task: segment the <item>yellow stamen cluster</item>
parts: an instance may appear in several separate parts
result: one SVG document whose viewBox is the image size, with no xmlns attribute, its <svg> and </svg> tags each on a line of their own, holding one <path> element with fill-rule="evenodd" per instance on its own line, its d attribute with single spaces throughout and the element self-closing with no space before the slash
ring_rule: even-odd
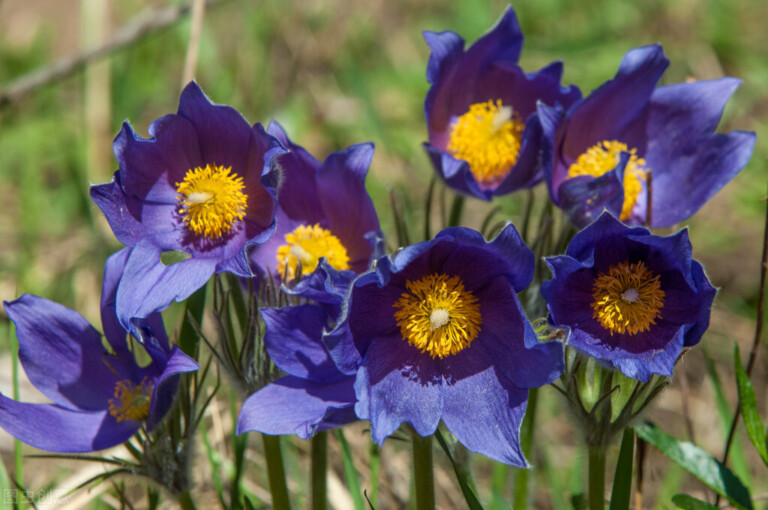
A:
<svg viewBox="0 0 768 510">
<path fill-rule="evenodd" d="M 654 275 L 642 261 L 635 263 L 623 262 L 610 267 L 607 274 L 601 272 L 594 282 L 592 291 L 593 301 L 591 305 L 594 312 L 593 316 L 611 335 L 615 333 L 632 335 L 648 330 L 661 316 L 660 311 L 663 307 L 665 294 L 661 288 L 660 275 Z"/>
<path fill-rule="evenodd" d="M 115 386 L 114 393 L 114 398 L 109 400 L 109 413 L 119 422 L 126 420 L 142 421 L 148 418 L 153 387 L 153 383 L 145 378 L 138 386 L 127 380 L 118 381 Z"/>
<path fill-rule="evenodd" d="M 414 282 L 409 280 L 406 284 L 408 292 L 402 294 L 394 306 L 397 310 L 394 315 L 401 330 L 402 337 L 423 353 L 427 353 L 433 358 L 443 358 L 457 353 L 470 346 L 480 332 L 482 321 L 478 299 L 469 291 L 465 290 L 464 285 L 459 277 L 442 274 L 431 274 Z"/>
<path fill-rule="evenodd" d="M 474 177 L 482 186 L 491 186 L 497 184 L 506 177 L 518 159 L 524 126 L 518 114 L 509 106 L 502 106 L 501 100 L 472 104 L 469 111 L 458 118 L 452 127 L 447 149 L 454 157 L 467 161 Z"/>
<path fill-rule="evenodd" d="M 567 177 L 571 178 L 584 175 L 599 177 L 612 170 L 619 164 L 621 152 L 629 152 L 630 158 L 626 165 L 623 178 L 624 198 L 620 219 L 625 222 L 630 216 L 632 211 L 643 188 L 642 182 L 645 181 L 649 170 L 644 159 L 637 156 L 635 148 L 628 149 L 627 145 L 615 140 L 603 141 L 591 147 L 576 160 L 568 169 Z"/>
<path fill-rule="evenodd" d="M 290 233 L 285 235 L 286 244 L 279 247 L 277 253 L 278 273 L 289 280 L 295 278 L 299 261 L 301 265 L 301 275 L 308 274 L 316 270 L 320 257 L 326 257 L 328 264 L 337 270 L 344 270 L 349 269 L 349 258 L 346 248 L 342 245 L 341 241 L 328 230 L 321 228 L 318 223 L 310 226 L 306 225 L 300 225 Z"/>
<path fill-rule="evenodd" d="M 231 172 L 231 167 L 226 167 L 210 164 L 203 168 L 199 167 L 188 170 L 182 182 L 176 184 L 176 190 L 179 194 L 177 198 L 179 202 L 179 214 L 183 215 L 183 220 L 186 227 L 196 234 L 211 239 L 217 239 L 228 233 L 232 228 L 234 222 L 244 219 L 247 203 L 247 195 L 242 192 L 245 188 L 243 178 Z"/>
</svg>

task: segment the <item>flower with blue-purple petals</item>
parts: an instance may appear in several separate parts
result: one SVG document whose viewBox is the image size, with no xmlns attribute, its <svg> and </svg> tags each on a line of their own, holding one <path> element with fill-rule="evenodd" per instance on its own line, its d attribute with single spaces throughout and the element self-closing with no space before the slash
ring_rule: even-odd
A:
<svg viewBox="0 0 768 510">
<path fill-rule="evenodd" d="M 226 271 L 242 277 L 254 276 L 248 258 L 250 252 L 274 233 L 275 198 L 278 178 L 272 159 L 287 150 L 257 122 L 252 126 L 232 107 L 212 104 L 196 83 L 192 82 L 181 93 L 178 112 L 156 119 L 149 128 L 150 139 L 140 138 L 126 122 L 114 142 L 114 150 L 119 166 L 112 182 L 91 187 L 91 197 L 105 214 L 116 237 L 132 250 L 117 292 L 117 311 L 121 322 L 126 325 L 133 317 L 145 317 L 189 296 L 208 281 L 213 274 Z M 161 260 L 161 254 L 167 251 L 179 251 L 189 255 L 186 259 L 166 266 Z"/>
<path fill-rule="evenodd" d="M 556 62 L 534 73 L 526 74 L 518 64 L 523 38 L 514 10 L 510 6 L 494 28 L 465 51 L 463 38 L 453 32 L 424 32 L 424 37 L 431 50 L 427 71 L 427 79 L 431 86 L 426 98 L 424 107 L 430 141 L 425 146 L 436 172 L 453 190 L 485 200 L 535 185 L 541 180 L 540 157 L 542 131 L 536 111 L 538 101 L 567 108 L 582 96 L 575 86 L 561 87 L 562 63 Z"/>
<path fill-rule="evenodd" d="M 659 44 L 629 50 L 622 60 L 617 75 L 566 111 L 540 104 L 538 111 L 544 133 L 543 169 L 552 200 L 568 214 L 577 226 L 584 227 L 606 209 L 630 225 L 671 226 L 687 219 L 739 172 L 749 162 L 755 141 L 754 133 L 739 131 L 722 134 L 714 133 L 727 101 L 739 85 L 741 80 L 728 77 L 714 80 L 656 86 L 669 63 Z"/>
<path fill-rule="evenodd" d="M 406 247 L 393 256 L 377 259 L 375 270 L 359 277 L 352 284 L 346 314 L 337 328 L 323 337 L 336 364 L 344 373 L 355 375 L 356 413 L 358 418 L 370 420 L 373 438 L 380 444 L 404 422 L 409 422 L 420 436 L 434 434 L 440 420 L 469 449 L 505 463 L 521 466 L 527 465 L 519 444 L 519 429 L 526 408 L 528 389 L 550 383 L 559 376 L 563 368 L 562 345 L 558 342 L 540 343 L 522 309 L 516 295 L 531 282 L 535 258 L 512 225 L 508 225 L 489 243 L 476 231 L 459 227 L 443 230 L 434 239 Z"/>
<path fill-rule="evenodd" d="M 271 360 L 287 375 L 267 385 L 246 399 L 241 409 L 237 426 L 238 434 L 250 431 L 257 431 L 272 435 L 294 434 L 303 439 L 311 437 L 315 432 L 341 426 L 357 420 L 354 410 L 355 398 L 354 384 L 355 376 L 342 373 L 335 364 L 322 340 L 324 331 L 329 326 L 329 317 L 322 307 L 310 304 L 281 308 L 264 308 L 260 311 L 265 323 L 264 343 Z"/>
<path fill-rule="evenodd" d="M 135 329 L 140 332 L 140 340 L 151 359 L 150 365 L 140 367 L 126 340 L 126 333 L 115 316 L 114 303 L 116 287 L 129 252 L 125 249 L 107 260 L 102 297 L 102 327 L 111 352 L 103 346 L 100 334 L 78 313 L 59 304 L 28 294 L 5 304 L 6 311 L 16 327 L 19 344 L 19 358 L 27 376 L 34 386 L 54 403 L 50 404 L 20 403 L 0 394 L 0 426 L 16 438 L 39 449 L 55 452 L 78 453 L 105 449 L 125 442 L 145 424 L 149 431 L 156 427 L 172 405 L 180 373 L 197 370 L 199 365 L 174 346 L 171 350 L 159 314 L 134 323 Z"/>
<path fill-rule="evenodd" d="M 563 255 L 546 259 L 554 278 L 543 283 L 541 291 L 549 310 L 551 323 L 571 328 L 569 345 L 608 366 L 620 370 L 625 376 L 647 382 L 652 374 L 671 376 L 675 364 L 683 349 L 698 343 L 709 324 L 710 310 L 716 291 L 709 282 L 700 263 L 692 259 L 692 249 L 686 229 L 667 237 L 652 235 L 646 228 L 626 226 L 606 211 L 597 220 L 574 237 Z"/>
<path fill-rule="evenodd" d="M 320 260 L 324 257 L 329 265 L 337 271 L 363 272 L 368 268 L 377 240 L 381 238 L 379 222 L 373 203 L 365 188 L 365 180 L 373 156 L 374 146 L 369 143 L 354 145 L 342 151 L 332 153 L 321 164 L 302 147 L 293 143 L 279 124 L 273 120 L 266 131 L 291 151 L 274 158 L 280 169 L 280 183 L 276 216 L 277 224 L 275 235 L 252 253 L 251 260 L 266 271 L 270 271 L 278 278 L 286 277 L 287 281 L 309 276 L 317 269 Z M 300 264 L 301 275 L 296 274 Z"/>
</svg>

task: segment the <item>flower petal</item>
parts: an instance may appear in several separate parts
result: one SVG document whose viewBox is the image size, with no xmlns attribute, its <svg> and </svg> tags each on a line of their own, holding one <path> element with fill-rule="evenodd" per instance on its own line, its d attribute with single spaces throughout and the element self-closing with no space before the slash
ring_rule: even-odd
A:
<svg viewBox="0 0 768 510">
<path fill-rule="evenodd" d="M 420 436 L 427 436 L 434 433 L 442 415 L 444 402 L 441 391 L 443 383 L 439 363 L 410 345 L 398 335 L 373 339 L 355 380 L 355 391 L 358 401 L 354 408 L 358 418 L 370 420 L 373 439 L 380 444 L 404 422 L 409 422 Z"/>
<path fill-rule="evenodd" d="M 126 420 L 119 423 L 105 411 L 94 412 L 76 411 L 49 404 L 32 404 L 16 402 L 0 394 L 0 426 L 13 436 L 25 443 L 42 450 L 61 453 L 82 453 L 105 449 L 126 442 L 138 429 L 141 422 Z"/>
<path fill-rule="evenodd" d="M 124 367 L 115 358 L 109 357 L 101 343 L 101 336 L 80 314 L 57 303 L 32 295 L 26 294 L 12 302 L 5 302 L 6 311 L 16 327 L 19 344 L 19 358 L 29 379 L 35 387 L 54 402 L 64 407 L 94 411 L 106 409 L 119 376 L 112 371 L 110 367 L 122 372 Z"/>
<path fill-rule="evenodd" d="M 260 312 L 265 322 L 266 330 L 264 337 L 265 346 L 270 357 L 279 368 L 290 375 L 319 382 L 329 382 L 337 380 L 343 376 L 332 360 L 322 340 L 323 331 L 327 323 L 327 317 L 324 311 L 318 306 L 308 304 L 281 308 L 262 308 Z"/>
<path fill-rule="evenodd" d="M 150 368 L 162 369 L 162 371 L 155 381 L 150 403 L 150 410 L 146 425 L 149 431 L 154 429 L 171 408 L 177 389 L 179 374 L 196 371 L 200 368 L 198 363 L 174 345 L 174 346 L 165 364 L 161 366 L 150 366 Z"/>
<path fill-rule="evenodd" d="M 316 431 L 343 425 L 357 420 L 352 411 L 355 400 L 355 395 L 353 387 L 354 377 L 347 377 L 328 384 L 324 384 L 291 376 L 286 376 L 266 386 L 249 397 L 243 404 L 238 418 L 237 429 L 238 434 L 250 431 L 257 431 L 272 435 L 281 435 L 294 434 L 303 439 L 311 437 Z"/>
</svg>

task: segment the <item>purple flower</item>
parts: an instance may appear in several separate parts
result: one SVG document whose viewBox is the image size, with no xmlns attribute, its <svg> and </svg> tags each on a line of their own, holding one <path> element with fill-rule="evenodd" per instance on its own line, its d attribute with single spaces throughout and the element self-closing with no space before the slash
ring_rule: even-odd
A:
<svg viewBox="0 0 768 510">
<path fill-rule="evenodd" d="M 136 135 L 127 122 L 114 141 L 114 151 L 120 167 L 112 182 L 91 188 L 91 196 L 106 216 L 117 238 L 132 250 L 117 292 L 117 311 L 124 325 L 133 317 L 145 317 L 168 306 L 174 300 L 181 301 L 206 283 L 214 273 L 228 271 L 242 277 L 254 276 L 248 260 L 249 251 L 272 236 L 274 228 L 276 174 L 273 169 L 272 159 L 286 150 L 257 123 L 252 127 L 231 107 L 212 104 L 195 83 L 191 82 L 181 94 L 178 113 L 167 115 L 153 122 L 149 130 L 151 139 L 144 139 Z M 173 250 L 184 252 L 190 258 L 167 266 L 161 262 L 160 253 Z"/>
<path fill-rule="evenodd" d="M 27 294 L 12 302 L 5 303 L 7 313 L 16 326 L 19 343 L 19 357 L 30 382 L 54 403 L 50 404 L 19 403 L 0 394 L 0 426 L 16 438 L 39 449 L 56 452 L 80 453 L 104 449 L 127 441 L 144 423 L 151 431 L 170 409 L 177 386 L 178 374 L 199 369 L 198 365 L 176 347 L 170 348 L 158 314 L 135 324 L 152 363 L 144 367 L 138 365 L 126 342 L 126 332 L 120 325 L 114 312 L 114 297 L 117 283 L 128 254 L 126 249 L 112 256 L 107 262 L 102 299 L 102 327 L 112 352 L 108 352 L 101 343 L 101 335 L 78 313 L 54 302 Z"/>
<path fill-rule="evenodd" d="M 558 343 L 540 343 L 526 318 L 516 295 L 530 283 L 534 266 L 534 255 L 521 239 L 513 226 L 509 225 L 493 241 L 487 242 L 476 231 L 457 227 L 444 230 L 432 240 L 407 247 L 391 258 L 379 258 L 374 271 L 361 276 L 353 282 L 346 316 L 339 327 L 324 338 L 337 365 L 345 373 L 355 375 L 356 413 L 359 418 L 370 420 L 373 438 L 380 444 L 404 422 L 409 422 L 420 436 L 434 434 L 440 419 L 466 448 L 519 467 L 527 465 L 519 444 L 519 429 L 526 405 L 528 389 L 546 384 L 558 377 L 563 368 L 562 344 Z"/>
<path fill-rule="evenodd" d="M 237 433 L 256 431 L 273 435 L 294 434 L 304 439 L 311 437 L 317 431 L 337 427 L 357 420 L 354 410 L 355 397 L 354 384 L 354 375 L 343 374 L 335 365 L 322 339 L 329 318 L 323 308 L 308 304 L 299 306 L 276 309 L 270 308 L 260 309 L 266 328 L 264 340 L 267 351 L 274 364 L 288 374 L 251 395 L 243 404 L 238 420 Z"/>
<path fill-rule="evenodd" d="M 565 255 L 546 259 L 555 277 L 542 285 L 542 295 L 547 302 L 551 321 L 558 326 L 566 326 L 572 329 L 568 344 L 607 365 L 619 369 L 625 376 L 647 382 L 652 374 L 670 376 L 682 349 L 698 343 L 709 324 L 710 308 L 716 292 L 709 282 L 700 263 L 692 259 L 692 251 L 686 229 L 668 237 L 652 236 L 647 229 L 627 227 L 607 212 L 571 240 Z"/>
<path fill-rule="evenodd" d="M 754 133 L 736 131 L 726 134 L 713 134 L 726 103 L 740 83 L 736 78 L 729 78 L 656 87 L 669 62 L 658 44 L 630 50 L 623 58 L 616 76 L 563 114 L 563 110 L 540 105 L 538 109 L 544 135 L 543 168 L 553 202 L 568 213 L 574 223 L 581 227 L 590 223 L 605 208 L 626 223 L 634 225 L 648 224 L 654 227 L 671 226 L 688 218 L 743 168 L 750 159 L 755 141 Z"/>
<path fill-rule="evenodd" d="M 454 190 L 485 200 L 535 185 L 542 179 L 539 162 L 542 132 L 536 109 L 537 101 L 568 107 L 582 96 L 575 86 L 561 88 L 562 63 L 556 62 L 533 74 L 527 74 L 517 65 L 524 40 L 514 11 L 510 6 L 496 26 L 465 51 L 463 38 L 453 32 L 423 32 L 431 51 L 426 77 L 431 86 L 425 101 L 425 111 L 430 141 L 425 147 L 439 176 Z"/>
<path fill-rule="evenodd" d="M 372 159 L 374 148 L 372 144 L 359 144 L 329 155 L 322 164 L 303 148 L 291 142 L 281 126 L 274 121 L 269 124 L 268 133 L 278 139 L 291 152 L 277 156 L 275 160 L 281 171 L 277 213 L 277 228 L 274 236 L 252 253 L 251 261 L 278 277 L 287 276 L 289 280 L 294 280 L 299 262 L 304 277 L 315 271 L 321 258 L 325 257 L 329 266 L 338 271 L 350 270 L 360 274 L 367 269 L 373 252 L 374 241 L 381 236 L 378 218 L 371 199 L 365 188 L 365 179 Z"/>
</svg>

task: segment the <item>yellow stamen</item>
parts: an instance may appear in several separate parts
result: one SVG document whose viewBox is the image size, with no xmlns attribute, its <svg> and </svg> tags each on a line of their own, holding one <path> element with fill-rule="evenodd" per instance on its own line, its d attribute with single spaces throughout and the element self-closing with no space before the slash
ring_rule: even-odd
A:
<svg viewBox="0 0 768 510">
<path fill-rule="evenodd" d="M 403 293 L 394 306 L 397 310 L 394 315 L 401 330 L 402 337 L 423 353 L 427 353 L 433 358 L 443 358 L 457 353 L 468 347 L 478 336 L 482 322 L 478 300 L 470 291 L 465 290 L 463 283 L 459 277 L 442 274 L 431 274 L 414 282 L 409 280 L 405 283 L 409 293 Z"/>
<path fill-rule="evenodd" d="M 179 202 L 179 214 L 183 215 L 184 224 L 193 232 L 198 235 L 202 235 L 210 239 L 218 239 L 231 230 L 234 222 L 244 219 L 247 203 L 247 195 L 243 193 L 245 186 L 242 178 L 235 173 L 231 173 L 231 167 L 226 167 L 210 164 L 203 168 L 199 167 L 188 170 L 182 182 L 176 184 L 176 190 L 179 194 L 177 198 Z"/>
<path fill-rule="evenodd" d="M 612 335 L 616 333 L 633 335 L 650 329 L 650 325 L 656 324 L 656 320 L 661 318 L 660 311 L 664 304 L 665 293 L 661 289 L 660 276 L 652 273 L 642 261 L 632 264 L 625 262 L 609 267 L 608 274 L 600 273 L 594 282 L 592 292 L 594 301 L 590 304 L 594 312 L 593 316 Z"/>
<path fill-rule="evenodd" d="M 628 152 L 630 156 L 625 168 L 623 177 L 624 197 L 620 218 L 623 222 L 629 218 L 643 188 L 642 182 L 645 181 L 649 170 L 645 160 L 637 156 L 635 148 L 628 149 L 627 145 L 615 140 L 603 141 L 591 147 L 576 160 L 568 169 L 567 177 L 571 178 L 583 175 L 599 177 L 612 170 L 619 164 L 621 152 Z"/>
<path fill-rule="evenodd" d="M 518 114 L 509 106 L 502 106 L 501 100 L 472 104 L 469 111 L 458 118 L 452 128 L 447 148 L 454 157 L 467 161 L 474 178 L 485 187 L 500 183 L 508 174 L 518 159 L 524 125 Z"/>
<path fill-rule="evenodd" d="M 145 420 L 149 415 L 151 398 L 153 387 L 153 383 L 144 378 L 138 386 L 127 380 L 118 381 L 115 386 L 114 393 L 115 398 L 109 400 L 109 413 L 116 418 L 117 423 L 127 419 L 138 421 Z"/>
<path fill-rule="evenodd" d="M 328 264 L 337 270 L 344 270 L 349 269 L 349 258 L 346 248 L 342 245 L 341 241 L 328 230 L 321 228 L 318 223 L 311 226 L 301 225 L 291 232 L 285 235 L 286 244 L 279 247 L 277 252 L 278 272 L 281 276 L 286 275 L 289 280 L 295 278 L 298 265 L 300 261 L 302 275 L 311 273 L 315 270 L 321 257 L 326 257 Z"/>
</svg>

